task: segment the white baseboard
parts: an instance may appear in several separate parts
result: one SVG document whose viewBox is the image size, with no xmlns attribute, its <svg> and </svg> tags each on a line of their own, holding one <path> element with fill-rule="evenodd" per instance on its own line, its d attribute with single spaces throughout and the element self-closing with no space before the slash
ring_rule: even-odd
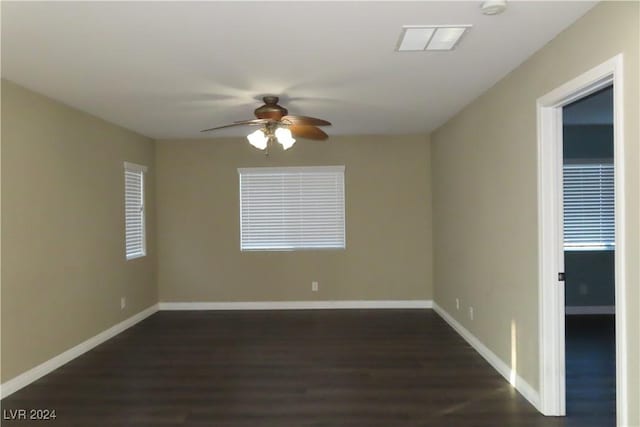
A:
<svg viewBox="0 0 640 427">
<path fill-rule="evenodd" d="M 347 300 L 345 301 L 267 301 L 245 302 L 159 302 L 159 310 L 292 310 L 315 309 L 427 309 L 433 307 L 433 300 Z"/>
<path fill-rule="evenodd" d="M 89 351 L 97 346 L 141 321 L 158 311 L 158 305 L 156 304 L 94 336 L 56 356 L 0 385 L 0 399 L 3 399 L 74 359 Z"/>
<path fill-rule="evenodd" d="M 565 306 L 565 315 L 591 315 L 610 314 L 615 315 L 615 306 Z"/>
<path fill-rule="evenodd" d="M 540 406 L 540 397 L 538 392 L 529 384 L 516 373 L 512 371 L 510 367 L 486 346 L 476 337 L 457 321 L 448 313 L 436 303 L 434 301 L 433 306 L 434 311 L 441 317 L 460 335 L 499 373 L 509 382 L 514 386 L 516 390 L 536 408 L 539 410 Z"/>
</svg>

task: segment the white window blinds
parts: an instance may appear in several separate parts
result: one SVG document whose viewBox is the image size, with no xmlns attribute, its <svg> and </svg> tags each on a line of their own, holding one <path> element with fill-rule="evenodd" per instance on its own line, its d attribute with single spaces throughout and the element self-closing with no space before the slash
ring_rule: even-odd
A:
<svg viewBox="0 0 640 427">
<path fill-rule="evenodd" d="M 329 166 L 325 167 L 247 168 L 238 169 L 240 182 L 240 235 L 241 251 L 345 248 L 344 170 L 344 166 Z"/>
<path fill-rule="evenodd" d="M 146 255 L 145 220 L 144 191 L 144 175 L 147 169 L 146 167 L 128 162 L 124 162 L 125 192 L 125 251 L 127 260 L 141 257 Z"/>
<path fill-rule="evenodd" d="M 614 194 L 614 166 L 610 164 L 595 164 L 565 164 L 563 176 L 564 182 L 564 245 L 566 249 L 601 249 L 613 247 L 615 243 Z"/>
</svg>

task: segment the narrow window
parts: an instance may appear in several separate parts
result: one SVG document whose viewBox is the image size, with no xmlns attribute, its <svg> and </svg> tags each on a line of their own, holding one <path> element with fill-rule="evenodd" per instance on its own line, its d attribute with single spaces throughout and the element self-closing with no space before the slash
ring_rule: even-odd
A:
<svg viewBox="0 0 640 427">
<path fill-rule="evenodd" d="M 345 249 L 344 166 L 323 166 L 317 167 L 248 168 L 238 169 L 240 182 L 240 245 L 242 251 L 269 250 L 279 251 L 313 249 Z"/>
<path fill-rule="evenodd" d="M 126 259 L 129 260 L 145 256 L 146 252 L 145 213 L 144 190 L 144 177 L 147 167 L 127 162 L 124 162 L 124 169 L 125 191 L 125 249 Z"/>
</svg>

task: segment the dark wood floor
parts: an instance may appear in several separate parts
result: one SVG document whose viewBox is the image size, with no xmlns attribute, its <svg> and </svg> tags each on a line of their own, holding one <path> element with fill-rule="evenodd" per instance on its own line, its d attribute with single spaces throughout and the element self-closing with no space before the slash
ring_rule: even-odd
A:
<svg viewBox="0 0 640 427">
<path fill-rule="evenodd" d="M 119 426 L 183 426 L 254 427 L 258 426 L 345 427 L 441 426 L 446 427 L 604 427 L 608 424 L 592 423 L 592 417 L 547 418 L 540 415 L 468 345 L 431 310 L 324 310 L 320 311 L 188 312 L 160 312 L 93 350 L 2 401 L 3 411 L 21 408 L 56 409 L 56 422 L 3 421 L 2 425 Z"/>
<path fill-rule="evenodd" d="M 566 316 L 566 360 L 567 414 L 574 417 L 590 419 L 595 423 L 604 427 L 615 426 L 616 395 L 615 336 L 615 315 L 595 315 L 591 316 Z"/>
</svg>

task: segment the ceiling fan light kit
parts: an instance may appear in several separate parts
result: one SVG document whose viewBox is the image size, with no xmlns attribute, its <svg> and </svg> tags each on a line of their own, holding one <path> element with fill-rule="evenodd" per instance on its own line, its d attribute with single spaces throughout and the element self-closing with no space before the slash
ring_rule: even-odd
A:
<svg viewBox="0 0 640 427">
<path fill-rule="evenodd" d="M 264 96 L 263 100 L 265 104 L 253 111 L 257 119 L 237 121 L 231 124 L 225 125 L 203 130 L 200 132 L 207 132 L 223 128 L 244 125 L 262 126 L 261 128 L 249 134 L 246 138 L 253 147 L 264 150 L 268 156 L 268 148 L 270 143 L 278 142 L 286 150 L 292 147 L 297 140 L 293 136 L 314 140 L 326 140 L 329 136 L 316 126 L 328 126 L 332 124 L 328 121 L 312 117 L 288 115 L 288 110 L 278 104 L 279 97 L 274 96 Z"/>
<path fill-rule="evenodd" d="M 283 147 L 286 150 L 293 146 L 296 140 L 292 137 L 292 133 L 288 128 L 282 127 L 278 127 L 275 132 L 275 138 Z"/>
<path fill-rule="evenodd" d="M 291 131 L 285 127 L 277 127 L 274 132 L 268 127 L 265 129 L 259 129 L 251 133 L 247 137 L 247 139 L 251 145 L 260 150 L 266 150 L 270 142 L 274 141 L 282 145 L 283 149 L 286 150 L 292 147 L 296 141 L 292 136 Z"/>
<path fill-rule="evenodd" d="M 267 148 L 268 142 L 268 138 L 262 130 L 258 129 L 247 136 L 249 143 L 256 148 L 263 150 Z"/>
</svg>

